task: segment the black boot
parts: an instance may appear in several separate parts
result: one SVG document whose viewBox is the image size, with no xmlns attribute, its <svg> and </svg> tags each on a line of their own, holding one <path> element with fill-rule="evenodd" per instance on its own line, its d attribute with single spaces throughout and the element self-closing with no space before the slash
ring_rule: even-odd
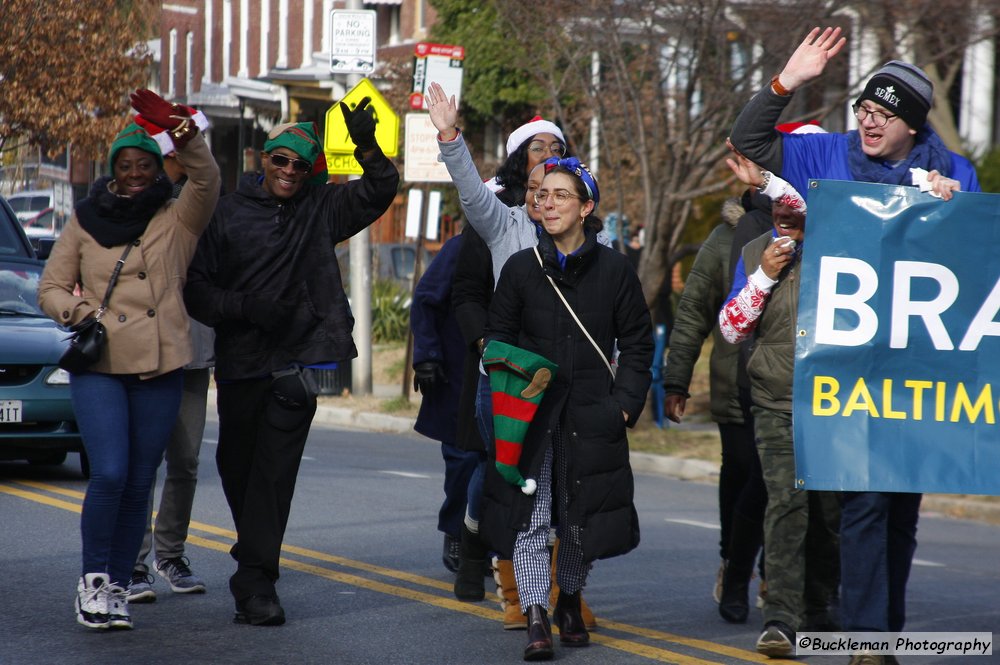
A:
<svg viewBox="0 0 1000 665">
<path fill-rule="evenodd" d="M 731 559 L 724 570 L 722 592 L 718 608 L 721 617 L 728 622 L 741 624 L 747 621 L 749 609 L 748 594 L 749 583 L 752 572 L 752 566 L 748 568 L 736 565 Z"/>
<path fill-rule="evenodd" d="M 454 585 L 454 595 L 460 600 L 470 602 L 482 601 L 485 596 L 484 573 L 487 551 L 478 534 L 474 534 L 463 524 L 462 529 L 458 568 Z"/>
<path fill-rule="evenodd" d="M 528 634 L 528 643 L 525 649 L 523 657 L 525 661 L 551 660 L 554 654 L 551 630 L 546 610 L 540 605 L 530 605 L 527 610 Z"/>
<path fill-rule="evenodd" d="M 729 558 L 723 576 L 723 585 L 719 608 L 720 616 L 730 623 L 746 623 L 749 611 L 748 591 L 751 577 L 761 543 L 761 525 L 758 521 L 749 519 L 737 513 L 733 518 L 730 540 L 728 550 Z"/>
<path fill-rule="evenodd" d="M 559 629 L 561 643 L 566 646 L 587 646 L 589 642 L 589 635 L 583 620 L 581 610 L 581 593 L 570 594 L 560 591 L 553 614 L 553 619 Z"/>
</svg>

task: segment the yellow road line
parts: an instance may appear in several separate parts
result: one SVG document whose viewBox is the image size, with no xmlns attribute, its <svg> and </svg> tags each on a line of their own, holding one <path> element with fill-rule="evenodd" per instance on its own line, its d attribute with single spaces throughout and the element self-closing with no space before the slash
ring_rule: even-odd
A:
<svg viewBox="0 0 1000 665">
<path fill-rule="evenodd" d="M 497 620 L 497 610 L 403 587 L 399 587 L 283 557 L 281 561 L 285 567 L 343 583 L 493 620 Z M 613 621 L 598 617 L 601 628 L 675 644 L 719 655 L 757 663 L 774 663 L 781 662 L 752 652 L 708 641 Z M 350 559 L 311 549 L 286 544 L 281 548 L 284 553 L 317 560 L 431 588 L 450 592 L 453 585 L 440 580 Z M 655 647 L 592 632 L 591 641 L 648 658 L 686 665 L 693 665 L 715 662 L 690 657 Z M 0 483 L 0 491 L 33 501 L 79 513 L 81 508 L 78 504 L 19 489 Z M 82 500 L 85 493 L 35 481 L 19 480 L 15 482 L 38 490 Z M 191 520 L 189 528 L 235 541 L 237 535 L 233 530 Z M 229 553 L 230 544 L 190 534 L 187 542 L 224 553 Z"/>
</svg>

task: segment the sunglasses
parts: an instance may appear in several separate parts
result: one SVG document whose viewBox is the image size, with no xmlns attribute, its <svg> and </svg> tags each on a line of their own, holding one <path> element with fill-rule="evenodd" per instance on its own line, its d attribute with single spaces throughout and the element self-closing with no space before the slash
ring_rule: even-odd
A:
<svg viewBox="0 0 1000 665">
<path fill-rule="evenodd" d="M 312 169 L 312 164 L 302 159 L 294 159 L 278 154 L 269 154 L 270 163 L 279 169 L 286 168 L 290 163 L 294 170 L 303 173 L 309 173 Z"/>
</svg>

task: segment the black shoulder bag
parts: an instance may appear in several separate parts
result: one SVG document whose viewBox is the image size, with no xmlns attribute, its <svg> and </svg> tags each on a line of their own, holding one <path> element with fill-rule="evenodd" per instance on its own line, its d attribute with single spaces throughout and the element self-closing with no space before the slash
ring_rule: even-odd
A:
<svg viewBox="0 0 1000 665">
<path fill-rule="evenodd" d="M 70 328 L 72 334 L 69 338 L 69 346 L 62 356 L 59 361 L 59 367 L 71 373 L 81 373 L 99 360 L 106 342 L 106 329 L 100 321 L 108 306 L 111 294 L 117 282 L 121 269 L 134 243 L 129 242 L 117 263 L 109 281 L 104 297 L 96 316 L 87 318 Z"/>
</svg>

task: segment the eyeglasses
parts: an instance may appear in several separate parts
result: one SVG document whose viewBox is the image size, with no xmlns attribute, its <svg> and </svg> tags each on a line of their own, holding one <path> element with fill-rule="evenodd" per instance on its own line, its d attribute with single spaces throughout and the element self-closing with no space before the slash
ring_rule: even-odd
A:
<svg viewBox="0 0 1000 665">
<path fill-rule="evenodd" d="M 855 103 L 852 108 L 858 121 L 863 122 L 867 117 L 871 116 L 874 125 L 879 128 L 884 127 L 892 120 L 898 117 L 898 115 L 884 113 L 884 112 L 873 110 L 859 103 Z"/>
<path fill-rule="evenodd" d="M 561 206 L 571 199 L 580 199 L 580 197 L 562 189 L 551 191 L 540 189 L 532 195 L 534 200 L 537 205 L 545 205 L 550 197 L 553 199 L 553 204 L 557 206 Z"/>
<path fill-rule="evenodd" d="M 280 169 L 286 168 L 290 163 L 294 170 L 303 173 L 309 173 L 312 169 L 312 164 L 302 159 L 293 159 L 283 155 L 268 153 L 271 164 Z"/>
<path fill-rule="evenodd" d="M 528 151 L 535 154 L 540 154 L 547 150 L 554 156 L 561 157 L 565 156 L 566 150 L 565 144 L 558 142 L 554 142 L 548 145 L 539 140 L 540 141 L 532 141 L 528 147 Z"/>
</svg>

